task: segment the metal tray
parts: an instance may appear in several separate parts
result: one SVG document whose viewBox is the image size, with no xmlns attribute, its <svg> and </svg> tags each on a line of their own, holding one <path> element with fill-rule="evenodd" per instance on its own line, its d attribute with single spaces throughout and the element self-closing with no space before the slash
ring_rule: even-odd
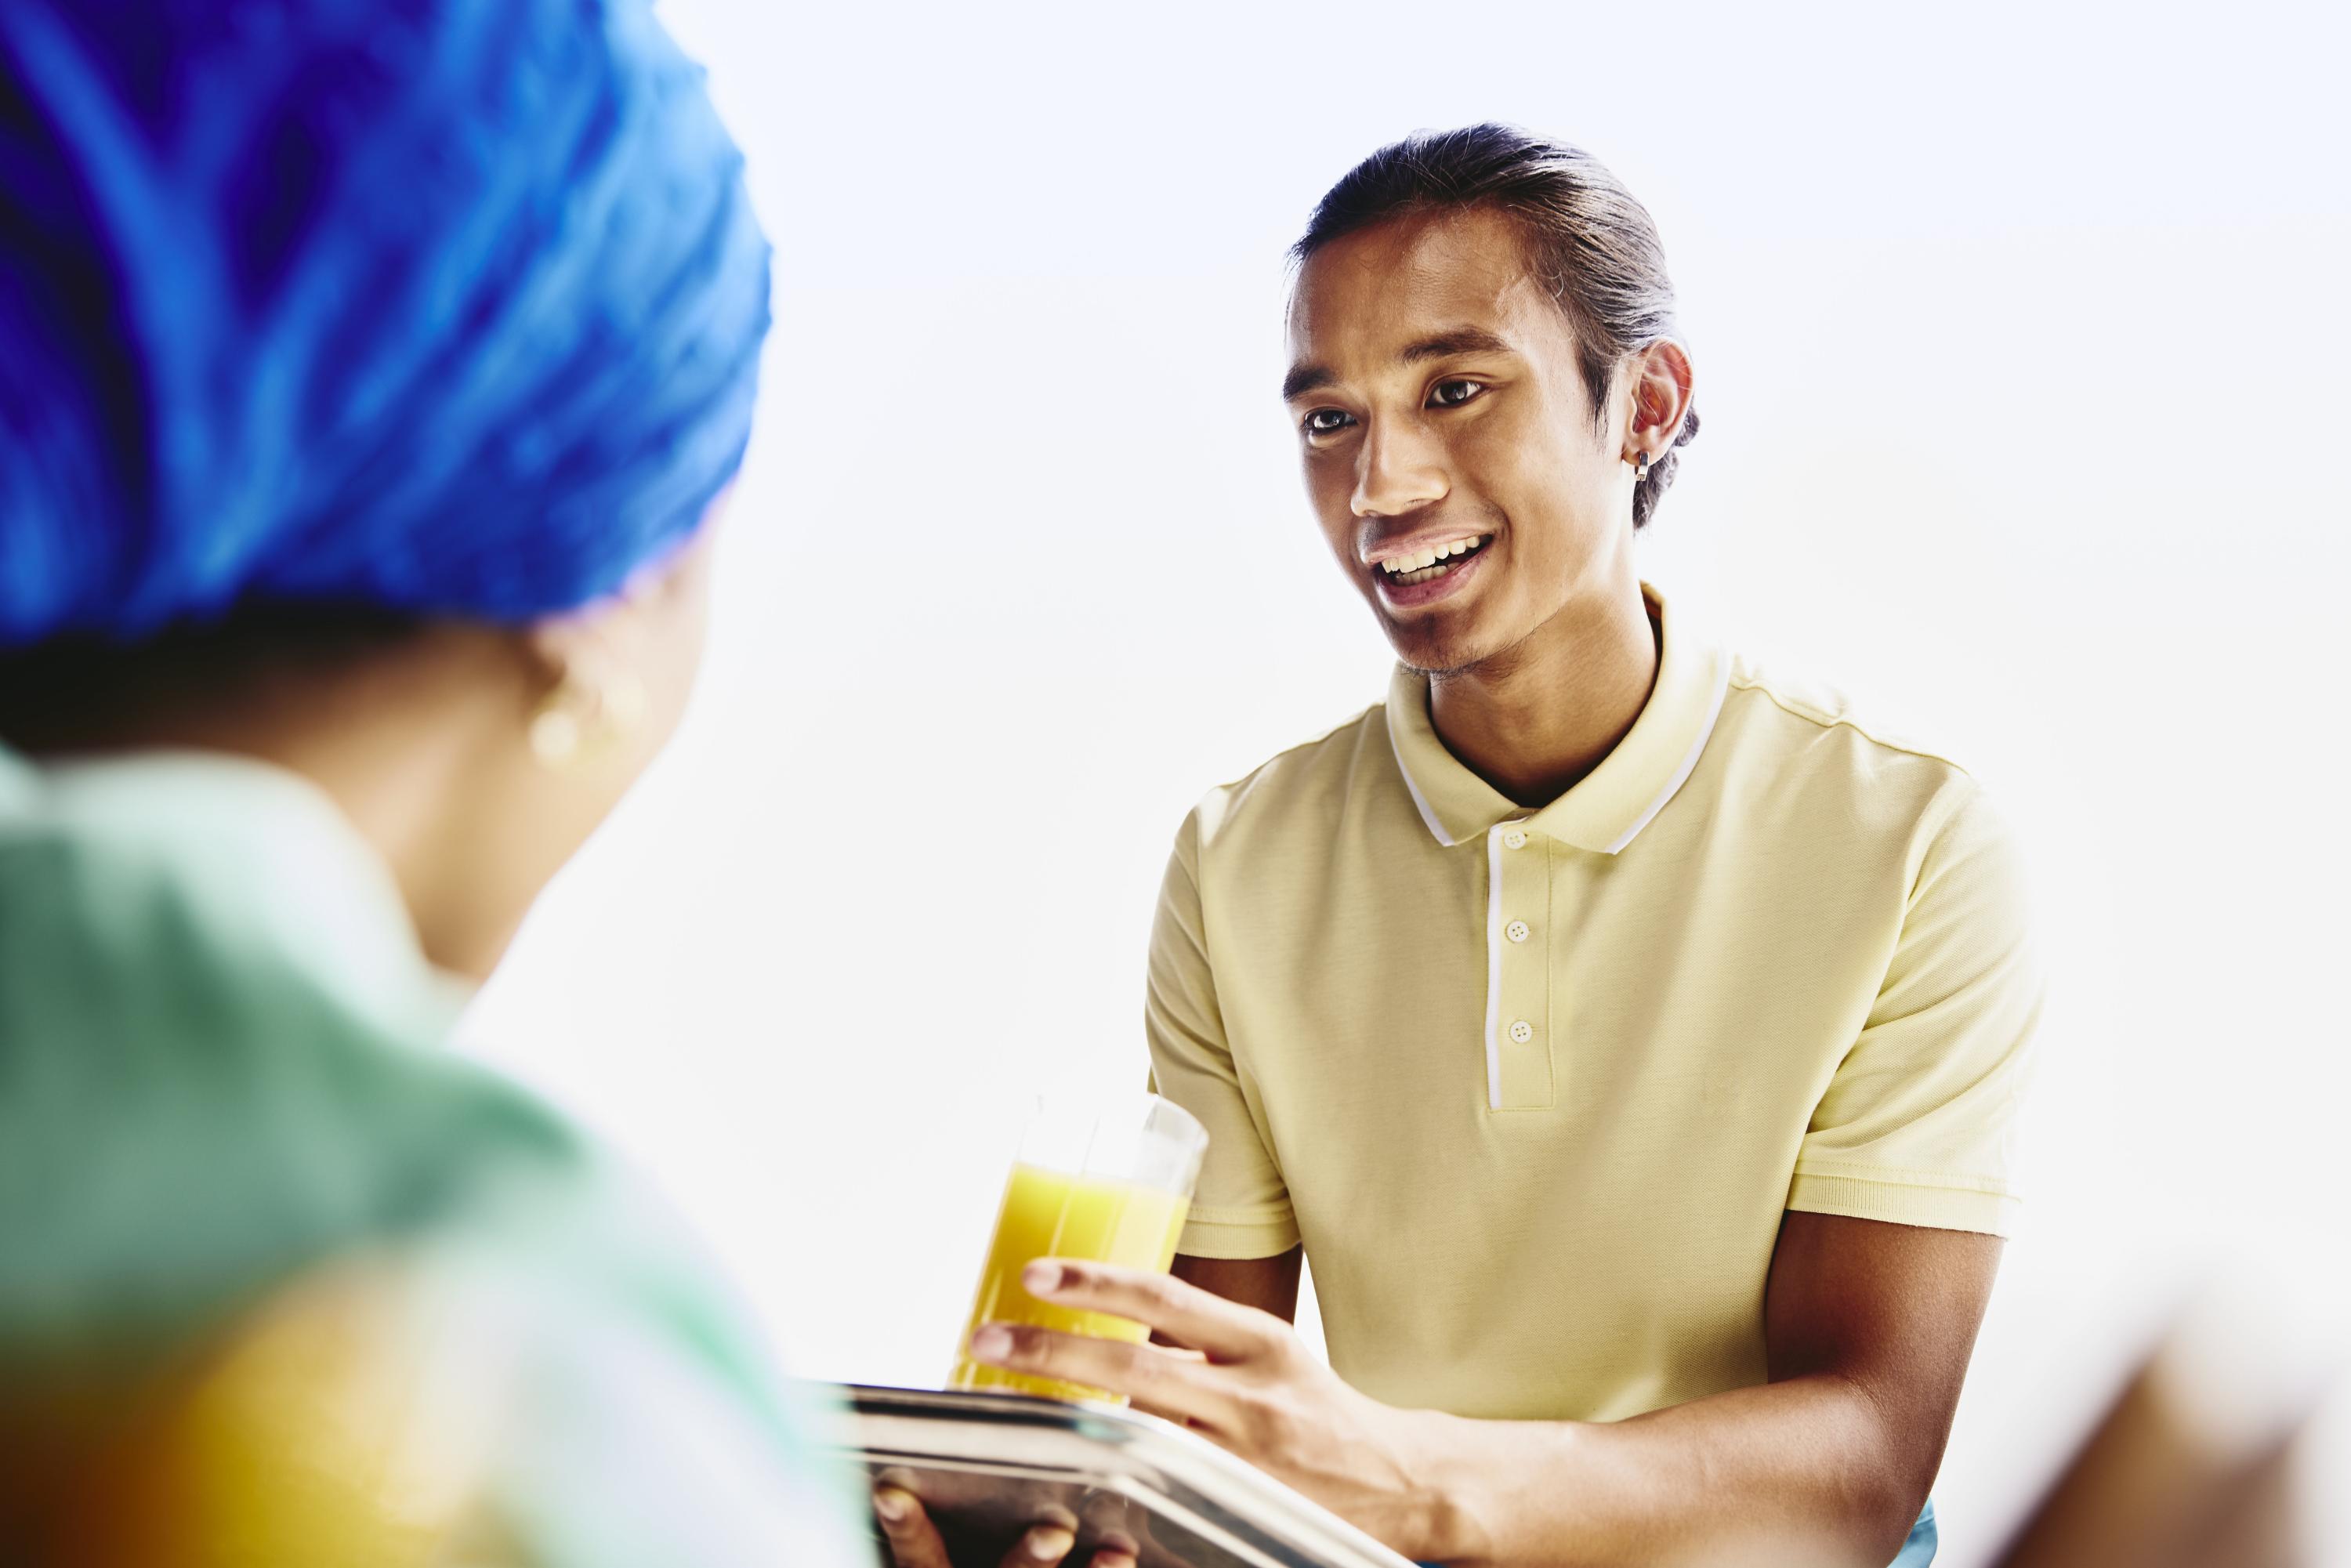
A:
<svg viewBox="0 0 2351 1568">
<path fill-rule="evenodd" d="M 1143 1568 L 1412 1568 L 1407 1560 L 1262 1472 L 1173 1424 L 1120 1407 L 1017 1396 L 847 1385 L 829 1391 L 848 1414 L 838 1442 L 874 1477 L 887 1476 L 925 1500 L 957 1561 L 993 1564 L 1029 1523 L 1050 1518 L 1076 1528 L 1079 1540 L 1069 1568 L 1084 1568 L 1089 1552 L 1102 1543 L 1131 1546 Z"/>
</svg>

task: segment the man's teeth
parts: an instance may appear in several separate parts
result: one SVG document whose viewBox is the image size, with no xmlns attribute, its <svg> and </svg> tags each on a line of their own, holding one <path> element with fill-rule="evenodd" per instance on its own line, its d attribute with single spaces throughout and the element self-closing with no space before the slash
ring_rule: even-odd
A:
<svg viewBox="0 0 2351 1568">
<path fill-rule="evenodd" d="M 1454 540 L 1417 554 L 1402 556 L 1383 559 L 1379 564 L 1382 570 L 1393 578 L 1424 572 L 1452 558 L 1465 555 L 1487 542 L 1490 536 L 1472 536 Z"/>
</svg>

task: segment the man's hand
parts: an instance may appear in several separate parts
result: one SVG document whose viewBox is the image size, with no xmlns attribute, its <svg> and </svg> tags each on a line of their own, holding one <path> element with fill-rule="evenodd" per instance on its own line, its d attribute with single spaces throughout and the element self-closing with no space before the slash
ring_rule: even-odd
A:
<svg viewBox="0 0 2351 1568">
<path fill-rule="evenodd" d="M 977 1563 L 952 1564 L 943 1538 L 916 1497 L 903 1489 L 885 1484 L 876 1488 L 873 1506 L 898 1568 L 981 1568 Z M 998 1568 L 1059 1568 L 1075 1546 L 1075 1531 L 1067 1524 L 1054 1520 L 1035 1522 L 1001 1556 Z M 1133 1550 L 1106 1545 L 1093 1552 L 1090 1568 L 1137 1568 Z"/>
<path fill-rule="evenodd" d="M 1144 1322 L 1169 1345 L 1132 1344 L 1019 1325 L 986 1324 L 972 1337 L 971 1355 L 985 1364 L 1124 1394 L 1142 1410 L 1189 1427 L 1410 1557 L 1437 1535 L 1438 1498 L 1419 1480 L 1426 1468 L 1416 1461 L 1428 1423 L 1444 1418 L 1382 1405 L 1353 1389 L 1301 1346 L 1290 1324 L 1270 1313 L 1231 1302 L 1166 1275 L 1092 1262 L 1043 1259 L 1024 1270 L 1022 1285 L 1033 1296 L 1059 1306 L 1113 1314 Z"/>
<path fill-rule="evenodd" d="M 1190 1427 L 1417 1561 L 1518 1564 L 1664 1563 L 1882 1564 L 1899 1550 L 1934 1475 L 1999 1259 L 2000 1241 L 1989 1236 L 1807 1213 L 1790 1213 L 1776 1248 L 1764 1307 L 1770 1384 L 1724 1392 L 1617 1422 L 1479 1420 L 1389 1407 L 1354 1391 L 1304 1350 L 1284 1321 L 1168 1277 L 1083 1261 L 1042 1260 L 1024 1272 L 1023 1285 L 1040 1301 L 1138 1320 L 1179 1348 L 1110 1342 L 1007 1324 L 986 1324 L 971 1341 L 976 1360 L 1127 1395 L 1143 1409 Z"/>
</svg>

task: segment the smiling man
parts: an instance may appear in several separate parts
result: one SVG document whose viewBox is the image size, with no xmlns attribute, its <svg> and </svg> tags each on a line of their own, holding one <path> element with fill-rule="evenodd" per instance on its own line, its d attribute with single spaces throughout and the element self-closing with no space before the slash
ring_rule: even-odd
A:
<svg viewBox="0 0 2351 1568">
<path fill-rule="evenodd" d="M 1920 1564 L 1935 1552 L 1929 1493 L 2013 1207 L 2008 1145 L 2041 996 L 2015 851 L 1979 785 L 1944 756 L 1880 731 L 1831 692 L 1782 680 L 1713 645 L 1636 577 L 1635 549 L 1698 423 L 1659 239 L 1646 210 L 1587 154 L 1504 127 L 1413 137 L 1370 157 L 1325 195 L 1299 246 L 1286 393 L 1311 505 L 1342 572 L 1374 611 L 1401 661 L 1383 704 L 1207 797 L 1181 828 L 1154 937 L 1146 1017 L 1157 1085 L 1204 1120 L 1214 1140 L 1174 1281 L 1077 1263 L 1036 1266 L 1039 1294 L 1137 1317 L 1206 1357 L 995 1327 L 975 1336 L 983 1358 L 1119 1390 L 1191 1424 L 1422 1561 Z M 1332 1365 L 1318 1364 L 1290 1333 L 1302 1251 L 1313 1263 Z"/>
</svg>

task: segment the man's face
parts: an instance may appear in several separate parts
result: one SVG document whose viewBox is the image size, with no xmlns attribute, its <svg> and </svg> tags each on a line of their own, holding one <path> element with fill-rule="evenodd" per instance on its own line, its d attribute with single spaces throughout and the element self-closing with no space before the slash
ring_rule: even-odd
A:
<svg viewBox="0 0 2351 1568">
<path fill-rule="evenodd" d="M 1298 428 L 1308 494 L 1334 555 L 1373 607 L 1400 659 L 1418 670 L 1461 671 L 1509 653 L 1583 593 L 1603 591 L 1609 565 L 1629 541 L 1631 470 L 1622 463 L 1623 418 L 1598 424 L 1579 370 L 1573 326 L 1529 270 L 1521 239 L 1509 218 L 1473 209 L 1390 222 L 1328 244 L 1305 264 L 1291 301 L 1287 404 Z"/>
</svg>

